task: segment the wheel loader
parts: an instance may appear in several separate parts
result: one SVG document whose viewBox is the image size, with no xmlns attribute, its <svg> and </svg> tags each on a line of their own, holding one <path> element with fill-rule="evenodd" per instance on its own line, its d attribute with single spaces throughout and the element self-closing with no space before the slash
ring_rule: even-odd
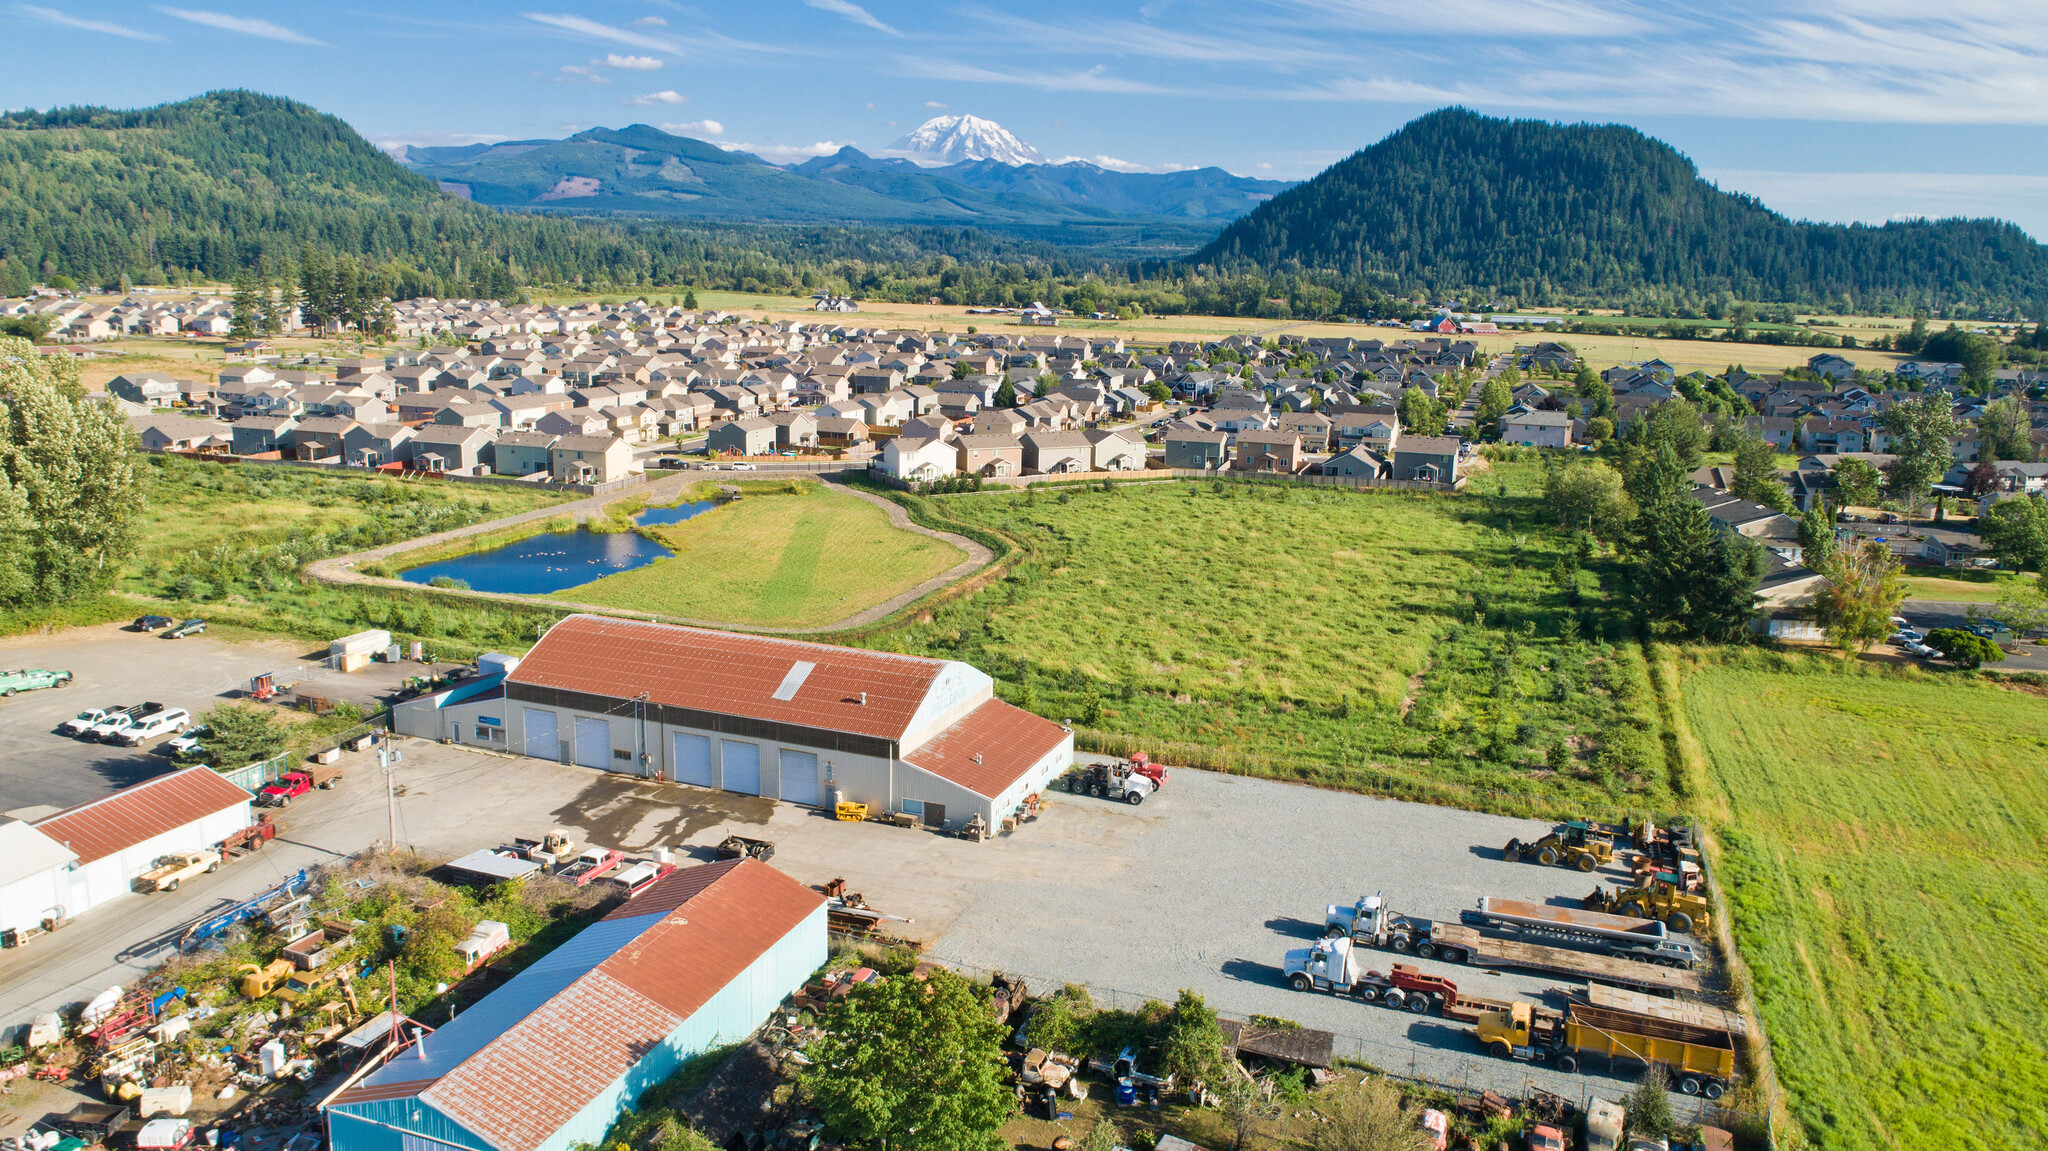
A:
<svg viewBox="0 0 2048 1151">
<path fill-rule="evenodd" d="M 1535 841 L 1525 844 L 1517 838 L 1510 840 L 1503 852 L 1504 859 L 1510 863 L 1530 859 L 1545 865 L 1565 865 L 1582 872 L 1591 872 L 1597 867 L 1611 863 L 1615 855 L 1612 840 L 1596 832 L 1580 821 L 1573 821 Z"/>
<path fill-rule="evenodd" d="M 1610 896 L 1597 887 L 1582 903 L 1587 909 L 1662 921 L 1671 931 L 1688 934 L 1709 932 L 1712 928 L 1710 904 L 1704 895 L 1680 890 L 1673 875 L 1666 873 L 1649 877 L 1642 886 L 1617 890 Z"/>
</svg>

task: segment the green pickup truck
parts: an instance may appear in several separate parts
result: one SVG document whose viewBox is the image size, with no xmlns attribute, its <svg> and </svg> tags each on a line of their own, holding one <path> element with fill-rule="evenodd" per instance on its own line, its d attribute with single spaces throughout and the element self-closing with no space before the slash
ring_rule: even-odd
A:
<svg viewBox="0 0 2048 1151">
<path fill-rule="evenodd" d="M 0 671 L 0 697 L 10 697 L 21 691 L 43 688 L 68 686 L 74 677 L 71 672 L 36 668 Z"/>
</svg>

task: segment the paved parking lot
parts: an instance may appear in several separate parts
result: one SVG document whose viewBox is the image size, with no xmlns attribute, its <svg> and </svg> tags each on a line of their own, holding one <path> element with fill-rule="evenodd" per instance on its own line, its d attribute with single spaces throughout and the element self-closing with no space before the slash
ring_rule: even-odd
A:
<svg viewBox="0 0 2048 1151">
<path fill-rule="evenodd" d="M 158 702 L 199 714 L 216 703 L 239 698 L 252 676 L 292 667 L 309 676 L 302 690 L 364 705 L 395 693 L 421 665 L 376 663 L 355 675 L 326 670 L 313 661 L 327 654 L 275 639 L 231 643 L 205 634 L 176 640 L 132 632 L 122 625 L 104 625 L 51 636 L 18 636 L 0 640 L 0 662 L 11 667 L 43 667 L 74 672 L 71 686 L 21 694 L 0 703 L 0 735 L 5 737 L 7 754 L 0 758 L 0 811 L 39 814 L 95 799 L 171 768 L 161 744 L 141 749 L 91 743 L 56 734 L 57 725 L 90 707 Z"/>
</svg>

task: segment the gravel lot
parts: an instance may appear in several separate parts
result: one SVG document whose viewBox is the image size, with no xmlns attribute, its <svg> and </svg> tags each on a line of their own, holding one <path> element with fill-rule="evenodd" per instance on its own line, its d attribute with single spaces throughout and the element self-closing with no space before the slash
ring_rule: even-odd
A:
<svg viewBox="0 0 2048 1151">
<path fill-rule="evenodd" d="M 1518 1092 L 1527 1081 L 1570 1098 L 1624 1093 L 1633 1085 L 1594 1075 L 1567 1075 L 1544 1066 L 1505 1063 L 1481 1053 L 1468 1029 L 1433 1016 L 1421 1017 L 1328 994 L 1295 992 L 1280 979 L 1283 954 L 1319 936 L 1326 905 L 1381 891 L 1398 910 L 1450 920 L 1484 894 L 1574 904 L 1597 880 L 1611 886 L 1621 872 L 1595 874 L 1501 861 L 1499 851 L 1510 837 L 1532 838 L 1549 830 L 1545 824 L 1190 770 L 1176 770 L 1167 788 L 1139 808 L 1069 796 L 1040 825 L 996 848 L 1009 854 L 1008 876 L 968 882 L 962 911 L 932 947 L 939 958 L 1028 976 L 1034 985 L 1081 982 L 1129 1007 L 1145 997 L 1171 1001 L 1180 988 L 1194 988 L 1227 1015 L 1275 1015 L 1342 1035 L 1339 1052 L 1390 1070 Z M 1485 997 L 1540 1000 L 1557 978 L 1408 959 Z"/>
<path fill-rule="evenodd" d="M 42 667 L 73 671 L 75 678 L 70 687 L 25 693 L 0 703 L 0 735 L 5 735 L 8 754 L 0 759 L 0 812 L 45 812 L 96 799 L 172 767 L 160 744 L 139 748 L 91 743 L 56 734 L 56 726 L 87 708 L 155 702 L 188 709 L 195 717 L 219 701 L 238 699 L 252 676 L 292 667 L 311 677 L 302 687 L 309 692 L 364 704 L 394 693 L 421 665 L 378 663 L 355 675 L 329 671 L 306 658 L 326 656 L 283 641 L 230 642 L 204 634 L 176 640 L 137 633 L 121 625 L 104 625 L 51 636 L 19 636 L 0 640 L 0 662 L 10 667 Z"/>
</svg>

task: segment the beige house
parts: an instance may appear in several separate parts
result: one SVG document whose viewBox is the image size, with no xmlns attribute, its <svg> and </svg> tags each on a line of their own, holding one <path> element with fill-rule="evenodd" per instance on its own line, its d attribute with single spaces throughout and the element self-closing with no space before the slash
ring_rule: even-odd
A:
<svg viewBox="0 0 2048 1151">
<path fill-rule="evenodd" d="M 1024 469 L 1023 444 L 1016 436 L 977 433 L 960 437 L 954 441 L 958 456 L 957 467 L 962 474 L 976 474 L 986 478 L 1004 478 L 1022 474 Z"/>
<path fill-rule="evenodd" d="M 577 435 L 561 435 L 548 450 L 551 476 L 555 482 L 586 484 L 608 483 L 624 478 L 630 470 L 633 459 L 631 446 L 623 439 L 608 437 Z"/>
<path fill-rule="evenodd" d="M 1240 431 L 1236 437 L 1237 455 L 1233 462 L 1233 470 L 1291 474 L 1301 467 L 1302 448 L 1299 435 L 1293 431 L 1271 430 Z"/>
</svg>

